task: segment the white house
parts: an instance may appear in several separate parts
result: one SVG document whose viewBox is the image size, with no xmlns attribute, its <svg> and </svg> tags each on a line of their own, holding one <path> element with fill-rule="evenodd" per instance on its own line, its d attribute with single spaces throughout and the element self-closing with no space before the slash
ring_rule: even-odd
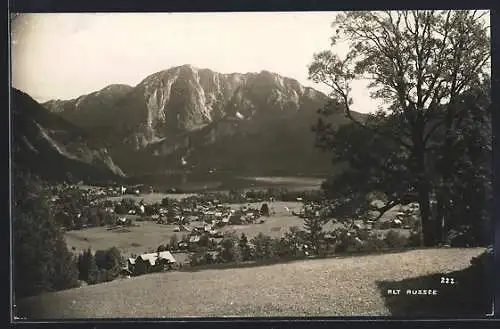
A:
<svg viewBox="0 0 500 329">
<path fill-rule="evenodd" d="M 151 266 L 155 266 L 157 261 L 163 259 L 168 261 L 168 263 L 175 263 L 176 261 L 172 254 L 168 251 L 164 251 L 160 252 L 143 254 L 139 256 L 143 261 L 145 261 L 149 262 Z"/>
</svg>

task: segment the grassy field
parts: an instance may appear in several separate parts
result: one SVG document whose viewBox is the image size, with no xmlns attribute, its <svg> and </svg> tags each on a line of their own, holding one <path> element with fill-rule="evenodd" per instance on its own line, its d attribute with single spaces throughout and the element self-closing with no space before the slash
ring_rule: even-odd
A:
<svg viewBox="0 0 500 329">
<path fill-rule="evenodd" d="M 451 249 L 430 249 L 366 256 L 310 260 L 255 267 L 191 272 L 176 272 L 153 274 L 48 294 L 18 301 L 19 308 L 30 318 L 84 318 L 210 316 L 343 316 L 424 315 L 428 316 L 470 314 L 478 311 L 473 305 L 477 301 L 469 294 L 482 279 L 466 273 L 471 258 L 481 253 L 483 248 L 465 249 Z M 388 296 L 387 289 L 438 289 L 438 296 Z M 441 286 L 438 279 L 444 275 L 457 277 L 457 284 L 453 287 Z"/>
<path fill-rule="evenodd" d="M 153 221 L 145 221 L 143 222 L 136 222 L 137 227 L 129 227 L 124 230 L 109 230 L 105 227 L 97 227 L 66 232 L 65 236 L 68 247 L 76 252 L 80 252 L 85 249 L 90 248 L 93 250 L 106 249 L 114 246 L 120 249 L 124 255 L 128 256 L 132 253 L 138 254 L 150 249 L 156 249 L 159 245 L 168 243 L 172 235 L 177 235 L 179 239 L 183 235 L 189 232 L 173 232 L 177 225 L 166 225 L 158 224 Z M 270 210 L 276 212 L 276 214 L 268 218 L 264 224 L 238 225 L 230 225 L 222 228 L 221 232 L 235 231 L 239 234 L 243 233 L 247 234 L 250 238 L 255 236 L 260 232 L 264 233 L 271 236 L 281 236 L 292 226 L 303 227 L 303 220 L 290 214 L 285 209 L 285 205 L 291 209 L 300 207 L 298 202 L 275 202 L 270 205 Z M 246 204 L 255 207 L 260 207 L 260 203 Z M 236 210 L 241 205 L 232 205 Z"/>
<path fill-rule="evenodd" d="M 252 188 L 264 189 L 271 188 L 284 188 L 292 191 L 299 190 L 313 190 L 320 189 L 322 183 L 325 178 L 303 177 L 242 177 L 238 178 L 247 185 L 248 185 Z M 244 189 L 248 190 L 249 188 Z"/>
<path fill-rule="evenodd" d="M 177 200 L 179 200 L 195 195 L 193 194 L 180 194 L 160 193 L 147 193 L 149 194 L 131 195 L 127 195 L 112 197 L 107 197 L 108 200 L 115 201 L 120 201 L 124 198 L 129 198 L 134 200 L 135 202 L 144 201 L 145 204 L 161 203 L 162 199 L 166 198 L 166 197 Z"/>
<path fill-rule="evenodd" d="M 130 227 L 123 230 L 109 230 L 105 227 L 97 227 L 66 232 L 65 236 L 68 247 L 77 253 L 89 248 L 93 250 L 107 249 L 114 246 L 120 249 L 123 255 L 127 256 L 132 253 L 139 254 L 149 250 L 155 250 L 159 245 L 168 243 L 172 235 L 177 235 L 178 239 L 189 232 L 173 232 L 177 225 L 166 225 L 158 224 L 153 221 L 146 221 L 142 222 L 136 222 L 137 227 Z M 275 213 L 262 224 L 236 225 L 228 225 L 219 230 L 223 232 L 235 231 L 239 235 L 244 232 L 250 239 L 256 236 L 261 232 L 272 237 L 279 237 L 284 235 L 293 226 L 303 228 L 304 220 L 289 213 L 285 207 L 291 211 L 294 209 L 298 210 L 301 206 L 299 202 L 278 202 L 269 203 L 271 213 Z M 324 227 L 325 231 L 331 230 L 340 224 L 327 223 Z M 393 216 L 397 209 L 387 213 L 381 220 L 385 220 Z M 260 209 L 261 203 L 250 203 L 245 205 Z M 234 204 L 230 206 L 236 210 L 242 205 Z M 407 234 L 409 231 L 400 229 L 400 232 Z"/>
</svg>

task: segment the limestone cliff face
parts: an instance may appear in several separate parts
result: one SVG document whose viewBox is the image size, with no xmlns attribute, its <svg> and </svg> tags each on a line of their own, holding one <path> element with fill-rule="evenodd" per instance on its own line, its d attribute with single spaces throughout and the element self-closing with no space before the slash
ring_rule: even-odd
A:
<svg viewBox="0 0 500 329">
<path fill-rule="evenodd" d="M 220 163 L 233 161 L 233 156 L 224 155 L 227 149 L 239 155 L 242 167 L 250 156 L 262 161 L 260 154 L 268 154 L 269 161 L 276 157 L 274 166 L 280 168 L 285 150 L 292 155 L 299 152 L 297 141 L 305 148 L 314 149 L 314 135 L 310 130 L 317 118 L 316 110 L 326 104 L 327 96 L 313 89 L 303 86 L 295 80 L 267 71 L 255 73 L 236 73 L 224 74 L 187 65 L 183 65 L 155 73 L 145 78 L 134 88 L 123 88 L 123 92 L 114 92 L 114 103 L 100 102 L 106 106 L 99 108 L 97 101 L 91 111 L 101 114 L 87 118 L 84 126 L 95 143 L 107 148 L 114 161 L 126 172 L 138 173 L 159 170 L 180 163 L 180 158 L 192 158 L 201 167 L 210 157 L 218 157 Z M 82 126 L 80 121 L 66 113 L 77 112 L 83 115 L 91 110 L 82 108 L 81 101 L 57 106 L 50 102 L 45 105 L 75 124 Z M 288 142 L 295 144 L 295 148 L 283 148 Z M 80 109 L 71 108 L 78 105 Z"/>
<path fill-rule="evenodd" d="M 303 109 L 305 103 L 320 103 L 327 97 L 311 88 L 304 88 L 295 80 L 266 71 L 258 73 L 242 73 L 222 74 L 206 69 L 199 69 L 189 65 L 184 65 L 150 75 L 133 88 L 123 88 L 113 93 L 115 102 L 111 107 L 107 101 L 101 101 L 102 108 L 98 110 L 99 102 L 94 102 L 93 112 L 99 111 L 103 117 L 90 116 L 82 120 L 73 113 L 83 115 L 87 111 L 85 100 L 100 95 L 95 93 L 67 103 L 49 101 L 46 106 L 59 113 L 75 124 L 87 127 L 109 125 L 115 133 L 122 136 L 126 142 L 133 144 L 135 148 L 142 148 L 151 143 L 158 142 L 164 138 L 199 129 L 226 117 L 240 116 L 248 119 L 260 115 L 271 115 L 286 111 L 292 113 Z M 108 113 L 105 120 L 102 112 Z"/>
</svg>

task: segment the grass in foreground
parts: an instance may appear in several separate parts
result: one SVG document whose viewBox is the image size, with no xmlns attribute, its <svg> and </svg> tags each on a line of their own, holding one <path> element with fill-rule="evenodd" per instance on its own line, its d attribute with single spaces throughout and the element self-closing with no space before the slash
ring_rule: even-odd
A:
<svg viewBox="0 0 500 329">
<path fill-rule="evenodd" d="M 423 283 L 420 278 L 428 278 L 432 284 L 436 284 L 435 278 L 446 274 L 455 275 L 469 267 L 471 258 L 480 254 L 484 248 L 450 249 L 417 250 L 389 254 L 329 259 L 318 259 L 255 267 L 153 274 L 34 297 L 18 302 L 19 307 L 27 313 L 29 318 L 82 318 L 216 316 L 365 316 L 403 315 L 408 316 L 427 315 L 427 302 L 442 306 L 440 313 L 446 308 L 451 315 L 456 304 L 450 304 L 448 298 L 443 299 L 439 296 L 421 296 L 417 299 L 405 296 L 405 307 L 397 309 L 397 305 L 403 305 L 402 300 L 389 300 L 384 292 L 389 286 L 396 290 L 395 282 L 402 282 L 407 289 L 425 289 L 429 283 Z M 455 292 L 454 298 L 469 299 L 469 289 L 461 289 L 462 285 Z M 484 278 L 467 279 L 469 284 Z"/>
</svg>

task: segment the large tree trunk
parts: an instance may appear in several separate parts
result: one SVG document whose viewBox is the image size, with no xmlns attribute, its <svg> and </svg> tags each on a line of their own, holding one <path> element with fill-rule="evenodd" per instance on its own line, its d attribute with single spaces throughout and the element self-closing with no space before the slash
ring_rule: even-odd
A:
<svg viewBox="0 0 500 329">
<path fill-rule="evenodd" d="M 413 156 L 416 175 L 416 185 L 421 219 L 421 223 L 423 239 L 423 243 L 425 247 L 431 247 L 436 245 L 435 231 L 436 229 L 434 222 L 430 205 L 430 200 L 431 186 L 428 175 L 425 152 L 425 147 L 423 139 L 424 124 L 422 121 L 416 125 L 413 136 Z"/>
<path fill-rule="evenodd" d="M 446 238 L 446 219 L 448 210 L 445 197 L 441 194 L 437 196 L 437 208 L 435 220 L 436 228 L 435 227 L 436 233 L 437 244 L 438 243 L 442 242 L 441 243 L 445 242 Z"/>
<path fill-rule="evenodd" d="M 423 243 L 425 247 L 430 247 L 435 246 L 436 242 L 435 235 L 435 227 L 432 215 L 430 204 L 430 190 L 429 185 L 425 178 L 420 178 L 421 181 L 418 184 L 418 200 L 420 211 L 421 221 L 422 225 Z"/>
</svg>

